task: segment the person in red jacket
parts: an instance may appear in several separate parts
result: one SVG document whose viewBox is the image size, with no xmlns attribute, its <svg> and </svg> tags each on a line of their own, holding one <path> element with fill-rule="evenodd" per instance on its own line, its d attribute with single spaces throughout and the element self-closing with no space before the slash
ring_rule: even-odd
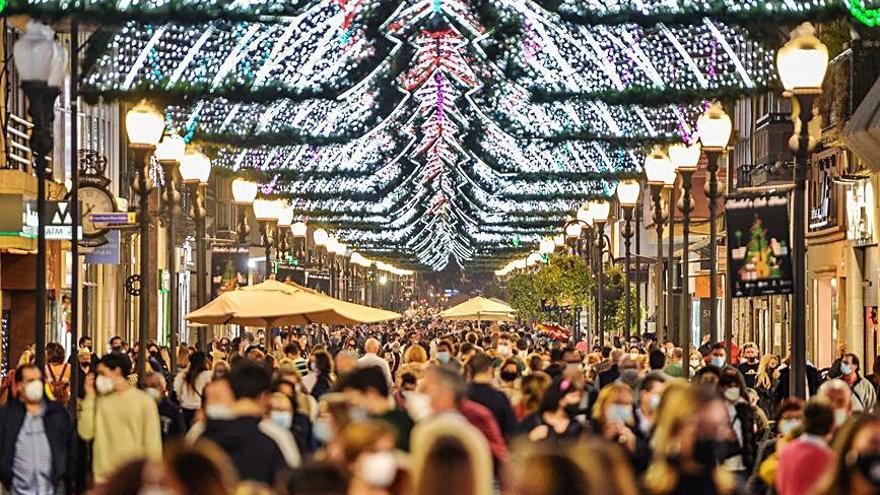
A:
<svg viewBox="0 0 880 495">
<path fill-rule="evenodd" d="M 804 433 L 780 451 L 775 485 L 779 495 L 799 495 L 813 492 L 817 484 L 834 464 L 835 455 L 828 445 L 834 425 L 834 413 L 830 401 L 823 397 L 814 397 L 807 404 L 804 410 Z"/>
</svg>

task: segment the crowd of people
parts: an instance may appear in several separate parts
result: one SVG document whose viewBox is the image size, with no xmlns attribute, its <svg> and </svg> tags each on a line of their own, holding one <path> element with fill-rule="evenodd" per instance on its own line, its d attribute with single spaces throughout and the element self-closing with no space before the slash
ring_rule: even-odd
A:
<svg viewBox="0 0 880 495">
<path fill-rule="evenodd" d="M 788 397 L 788 358 L 767 354 L 750 342 L 728 354 L 728 346 L 706 339 L 691 353 L 645 334 L 605 346 L 555 340 L 524 325 L 444 321 L 422 308 L 397 321 L 351 328 L 304 327 L 215 339 L 202 351 L 184 345 L 175 350 L 175 367 L 168 350 L 150 342 L 146 376 L 132 372 L 139 349 L 114 336 L 100 357 L 87 336 L 68 357 L 60 343 L 48 344 L 46 369 L 36 367 L 29 352 L 5 382 L 0 410 L 0 482 L 8 493 L 42 495 L 63 493 L 195 495 L 210 494 L 397 495 L 455 495 L 702 494 L 880 494 L 880 416 L 875 415 L 880 359 L 872 375 L 864 375 L 858 356 L 843 350 L 830 370 L 808 370 L 808 401 Z M 73 374 L 83 386 L 71 389 Z"/>
</svg>

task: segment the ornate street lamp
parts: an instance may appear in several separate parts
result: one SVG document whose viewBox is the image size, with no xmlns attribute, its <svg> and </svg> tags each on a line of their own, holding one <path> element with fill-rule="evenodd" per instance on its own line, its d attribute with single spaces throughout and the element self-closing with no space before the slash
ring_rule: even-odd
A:
<svg viewBox="0 0 880 495">
<path fill-rule="evenodd" d="M 604 347 L 605 343 L 604 318 L 603 312 L 604 272 L 604 263 L 603 254 L 605 246 L 605 227 L 610 211 L 610 203 L 606 200 L 596 200 L 589 203 L 589 211 L 594 223 L 597 238 L 596 245 L 598 255 L 596 259 L 598 287 L 596 302 L 596 313 L 597 331 L 600 337 L 600 347 Z"/>
<path fill-rule="evenodd" d="M 191 203 L 190 215 L 196 226 L 195 238 L 196 242 L 195 258 L 196 262 L 196 268 L 197 306 L 202 307 L 208 303 L 207 275 L 206 214 L 204 203 L 206 191 L 211 170 L 211 160 L 196 148 L 190 148 L 185 151 L 179 169 L 182 180 L 190 195 Z M 207 327 L 198 327 L 198 349 L 204 352 L 207 348 Z"/>
<path fill-rule="evenodd" d="M 284 259 L 289 254 L 290 248 L 288 240 L 288 234 L 294 217 L 293 207 L 289 205 L 286 200 L 279 200 L 279 214 L 277 222 L 276 237 L 277 258 Z"/>
<path fill-rule="evenodd" d="M 630 292 L 631 286 L 630 268 L 631 248 L 631 241 L 633 234 L 631 222 L 633 218 L 633 211 L 639 200 L 641 189 L 638 181 L 632 180 L 626 180 L 619 183 L 616 192 L 618 199 L 623 210 L 625 223 L 624 228 L 623 235 L 625 242 L 625 279 L 626 283 L 625 294 L 625 324 L 624 333 L 626 340 L 630 337 L 632 321 L 631 296 Z"/>
<path fill-rule="evenodd" d="M 233 199 L 238 211 L 239 222 L 236 228 L 239 244 L 248 244 L 248 236 L 250 233 L 250 228 L 247 221 L 247 214 L 248 210 L 255 200 L 258 190 L 258 183 L 242 178 L 236 178 L 231 185 Z"/>
<path fill-rule="evenodd" d="M 714 102 L 697 120 L 697 130 L 702 147 L 708 158 L 707 169 L 709 173 L 708 192 L 710 219 L 710 331 L 714 339 L 717 335 L 718 300 L 717 267 L 717 213 L 719 193 L 718 189 L 717 172 L 721 155 L 725 153 L 732 133 L 732 121 L 719 102 Z M 725 328 L 725 340 L 728 356 L 731 356 L 732 334 L 732 328 Z"/>
<path fill-rule="evenodd" d="M 681 347 L 689 353 L 691 341 L 691 323 L 689 285 L 689 243 L 690 213 L 693 209 L 693 201 L 691 193 L 692 176 L 697 170 L 701 154 L 700 144 L 696 142 L 689 146 L 681 143 L 670 146 L 669 151 L 670 160 L 677 170 L 682 182 L 682 195 L 678 207 L 683 214 L 682 221 L 682 262 L 681 266 L 682 288 L 682 306 L 680 338 Z M 684 378 L 688 377 L 689 370 L 684 370 Z"/>
<path fill-rule="evenodd" d="M 163 168 L 165 176 L 165 184 L 162 199 L 162 213 L 165 219 L 166 229 L 166 255 L 170 282 L 168 303 L 169 307 L 169 334 L 168 338 L 170 347 L 171 369 L 176 369 L 176 352 L 179 334 L 179 300 L 178 287 L 176 233 L 176 218 L 179 212 L 180 194 L 176 185 L 179 165 L 183 158 L 185 152 L 186 144 L 177 132 L 171 131 L 170 135 L 166 134 L 156 148 L 154 155 L 159 161 Z"/>
<path fill-rule="evenodd" d="M 54 142 L 52 130 L 54 118 L 54 101 L 60 93 L 66 66 L 66 53 L 60 44 L 54 41 L 54 32 L 49 26 L 30 20 L 24 35 L 15 42 L 13 52 L 15 64 L 21 83 L 21 87 L 28 99 L 28 112 L 34 125 L 29 138 L 37 181 L 37 209 L 38 215 L 37 238 L 37 254 L 35 276 L 35 337 L 36 365 L 42 370 L 45 364 L 46 330 L 46 239 L 45 235 L 46 211 L 46 178 L 52 174 L 48 167 L 47 156 L 53 152 Z M 78 242 L 77 233 L 73 231 L 72 242 Z"/>
<path fill-rule="evenodd" d="M 792 304 L 792 371 L 790 375 L 792 396 L 806 398 L 805 378 L 806 372 L 806 314 L 805 293 L 806 289 L 805 224 L 805 192 L 810 143 L 808 125 L 813 118 L 812 109 L 816 97 L 822 93 L 822 85 L 827 71 L 829 60 L 828 48 L 815 36 L 815 28 L 809 23 L 804 23 L 791 33 L 791 39 L 777 52 L 777 69 L 786 93 L 794 97 L 798 103 L 800 128 L 795 155 L 793 206 L 793 232 L 794 238 L 792 253 L 794 284 L 794 292 Z"/>
<path fill-rule="evenodd" d="M 306 263 L 306 240 L 308 233 L 308 229 L 307 224 L 301 221 L 297 221 L 291 225 L 290 230 L 296 244 L 296 258 L 304 264 Z"/>
<path fill-rule="evenodd" d="M 145 102 L 141 102 L 126 113 L 126 129 L 128 136 L 130 150 L 133 157 L 132 165 L 135 172 L 132 187 L 139 197 L 140 257 L 139 261 L 140 281 L 139 320 L 139 350 L 137 358 L 137 371 L 140 379 L 145 378 L 147 341 L 149 330 L 150 300 L 153 288 L 153 278 L 149 268 L 150 240 L 149 196 L 154 186 L 149 176 L 149 168 L 152 155 L 163 135 L 165 124 L 163 115 Z"/>
<path fill-rule="evenodd" d="M 663 238 L 665 218 L 662 201 L 662 193 L 665 187 L 674 183 L 675 179 L 675 169 L 663 147 L 655 146 L 652 151 L 645 159 L 644 168 L 653 203 L 653 220 L 657 235 L 656 281 L 657 285 L 655 319 L 658 342 L 663 342 L 668 336 L 664 331 L 666 326 L 665 321 L 666 305 L 664 299 L 665 287 L 663 245 Z"/>
<path fill-rule="evenodd" d="M 269 280 L 272 272 L 272 258 L 273 232 L 280 214 L 280 205 L 276 200 L 261 198 L 254 201 L 253 206 L 256 219 L 260 226 L 265 252 L 265 280 Z"/>
</svg>

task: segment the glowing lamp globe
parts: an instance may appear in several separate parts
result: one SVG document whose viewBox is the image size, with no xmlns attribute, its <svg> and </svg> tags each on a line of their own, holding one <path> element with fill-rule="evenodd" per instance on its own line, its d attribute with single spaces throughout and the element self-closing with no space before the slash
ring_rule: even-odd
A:
<svg viewBox="0 0 880 495">
<path fill-rule="evenodd" d="M 329 238 L 329 235 L 326 230 L 322 228 L 317 228 L 313 233 L 313 241 L 316 246 L 325 246 Z"/>
<path fill-rule="evenodd" d="M 139 146 L 156 146 L 160 141 L 165 129 L 165 120 L 163 115 L 151 105 L 142 101 L 129 110 L 126 115 L 126 129 L 129 141 L 132 145 Z"/>
<path fill-rule="evenodd" d="M 291 228 L 291 232 L 294 237 L 301 238 L 306 237 L 308 229 L 307 225 L 303 221 L 299 221 L 292 224 L 290 228 Z"/>
<path fill-rule="evenodd" d="M 577 220 L 587 225 L 593 225 L 593 219 L 592 214 L 589 208 L 589 204 L 584 204 L 577 210 L 576 215 Z"/>
<path fill-rule="evenodd" d="M 778 50 L 776 60 L 779 76 L 785 90 L 793 94 L 820 94 L 829 63 L 829 55 L 828 48 L 816 36 L 815 27 L 809 23 L 804 23 L 791 32 L 790 39 L 783 47 Z"/>
<path fill-rule="evenodd" d="M 181 161 L 179 170 L 182 178 L 185 184 L 207 184 L 211 170 L 211 162 L 209 158 L 199 151 L 191 148 L 185 152 Z"/>
<path fill-rule="evenodd" d="M 624 180 L 619 183 L 617 189 L 616 193 L 621 205 L 625 207 L 634 207 L 638 203 L 641 190 L 640 185 L 636 180 Z"/>
<path fill-rule="evenodd" d="M 172 131 L 171 133 L 164 136 L 161 141 L 156 147 L 154 154 L 158 160 L 165 162 L 176 162 L 180 163 L 182 161 L 186 151 L 186 144 L 177 132 Z"/>
<path fill-rule="evenodd" d="M 556 250 L 556 245 L 552 237 L 547 239 L 543 239 L 539 244 L 539 248 L 538 252 L 542 254 L 551 254 Z"/>
<path fill-rule="evenodd" d="M 696 171 L 702 154 L 702 149 L 699 141 L 695 141 L 692 145 L 689 146 L 683 143 L 674 144 L 669 147 L 669 154 L 670 160 L 674 168 L 678 170 L 689 171 Z"/>
<path fill-rule="evenodd" d="M 29 82 L 48 82 L 53 67 L 54 49 L 54 30 L 49 26 L 34 20 L 28 20 L 25 33 L 14 43 L 13 52 L 15 66 L 21 80 Z M 53 56 L 47 57 L 46 54 L 53 54 Z"/>
<path fill-rule="evenodd" d="M 243 205 L 249 205 L 253 203 L 256 197 L 258 191 L 258 187 L 257 183 L 241 178 L 236 178 L 231 185 L 233 199 L 235 203 Z"/>
<path fill-rule="evenodd" d="M 577 222 L 572 222 L 565 227 L 565 235 L 570 238 L 579 238 L 581 234 L 582 228 L 581 224 Z"/>
<path fill-rule="evenodd" d="M 279 227 L 288 227 L 292 225 L 294 213 L 293 208 L 286 202 L 288 201 L 281 200 L 279 204 L 280 208 L 279 212 L 278 221 L 277 223 Z"/>
<path fill-rule="evenodd" d="M 717 152 L 722 152 L 727 148 L 732 132 L 732 122 L 730 117 L 725 111 L 721 103 L 716 101 L 712 103 L 708 109 L 697 119 L 697 131 L 702 146 L 706 151 Z"/>
<path fill-rule="evenodd" d="M 595 222 L 606 222 L 609 216 L 610 212 L 610 203 L 606 200 L 597 200 L 590 203 L 590 211 L 593 218 Z"/>
<path fill-rule="evenodd" d="M 274 200 L 262 198 L 254 200 L 253 207 L 256 219 L 262 222 L 273 222 L 277 220 L 277 215 Z"/>
<path fill-rule="evenodd" d="M 554 244 L 558 247 L 564 246 L 565 244 L 565 235 L 563 234 L 558 234 L 553 238 Z"/>
</svg>

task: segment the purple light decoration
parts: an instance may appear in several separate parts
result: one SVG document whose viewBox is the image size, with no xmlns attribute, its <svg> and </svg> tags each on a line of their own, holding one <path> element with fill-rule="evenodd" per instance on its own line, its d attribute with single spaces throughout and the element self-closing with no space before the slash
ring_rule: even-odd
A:
<svg viewBox="0 0 880 495">
<path fill-rule="evenodd" d="M 275 174 L 269 183 L 261 184 L 260 189 L 263 195 L 269 195 L 273 193 L 275 189 L 279 175 Z"/>
<path fill-rule="evenodd" d="M 718 40 L 713 36 L 711 43 L 711 51 L 709 71 L 709 75 L 710 79 L 715 79 L 717 72 L 716 65 L 717 67 L 717 56 Z"/>
<path fill-rule="evenodd" d="M 528 21 L 523 22 L 523 29 L 524 33 L 523 38 L 523 46 L 525 53 L 527 59 L 534 57 L 537 53 L 537 44 L 534 39 L 534 30 L 531 23 Z"/>
</svg>

